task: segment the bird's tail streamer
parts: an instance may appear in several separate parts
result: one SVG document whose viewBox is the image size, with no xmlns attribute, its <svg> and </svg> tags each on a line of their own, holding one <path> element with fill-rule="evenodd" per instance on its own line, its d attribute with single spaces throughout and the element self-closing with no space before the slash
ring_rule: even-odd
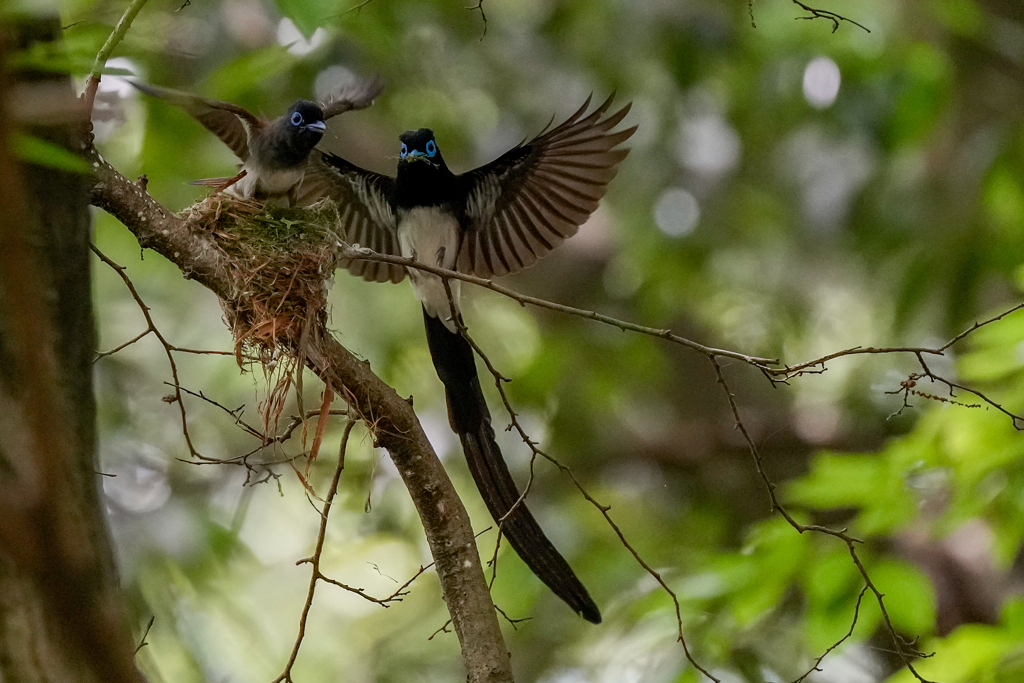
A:
<svg viewBox="0 0 1024 683">
<path fill-rule="evenodd" d="M 482 497 L 495 521 L 501 523 L 501 531 L 516 552 L 538 578 L 575 611 L 592 623 L 601 623 L 600 611 L 567 562 L 546 536 L 523 501 L 496 442 L 489 412 L 479 382 L 472 348 L 461 334 L 449 330 L 439 318 L 432 317 L 424 310 L 428 344 L 437 373 L 445 386 L 450 423 L 454 431 L 459 435 L 470 470 Z"/>
</svg>

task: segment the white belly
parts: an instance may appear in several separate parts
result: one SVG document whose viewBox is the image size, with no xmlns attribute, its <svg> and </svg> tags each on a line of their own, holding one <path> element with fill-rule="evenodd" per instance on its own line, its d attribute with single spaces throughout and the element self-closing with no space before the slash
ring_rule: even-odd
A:
<svg viewBox="0 0 1024 683">
<path fill-rule="evenodd" d="M 402 217 L 397 230 L 401 254 L 426 264 L 452 270 L 457 257 L 459 226 L 455 218 L 442 212 L 435 207 L 420 207 L 411 210 Z M 458 329 L 452 319 L 452 309 L 442 280 L 439 276 L 409 268 L 409 276 L 415 294 L 429 315 L 441 319 L 450 331 L 454 332 Z M 459 312 L 460 281 L 450 280 L 455 315 Z"/>
<path fill-rule="evenodd" d="M 294 169 L 276 170 L 270 173 L 250 159 L 242 168 L 246 171 L 246 175 L 228 189 L 229 193 L 242 198 L 252 198 L 258 194 L 263 197 L 270 198 L 272 203 L 288 206 L 290 202 L 288 195 L 303 179 L 306 166 L 300 166 Z"/>
</svg>

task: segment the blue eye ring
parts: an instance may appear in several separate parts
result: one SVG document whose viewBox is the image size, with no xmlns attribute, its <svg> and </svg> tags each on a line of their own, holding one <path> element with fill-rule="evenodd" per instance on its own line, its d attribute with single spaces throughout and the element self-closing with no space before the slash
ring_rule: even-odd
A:
<svg viewBox="0 0 1024 683">
<path fill-rule="evenodd" d="M 427 142 L 425 149 L 428 156 L 431 157 L 435 156 L 437 149 L 435 142 L 431 140 Z"/>
<path fill-rule="evenodd" d="M 400 156 L 404 159 L 407 155 L 408 154 L 407 145 L 404 143 L 402 143 L 401 148 Z"/>
<path fill-rule="evenodd" d="M 295 126 L 299 126 L 303 124 L 303 119 L 302 115 L 298 112 L 294 112 L 291 117 L 291 124 Z"/>
</svg>

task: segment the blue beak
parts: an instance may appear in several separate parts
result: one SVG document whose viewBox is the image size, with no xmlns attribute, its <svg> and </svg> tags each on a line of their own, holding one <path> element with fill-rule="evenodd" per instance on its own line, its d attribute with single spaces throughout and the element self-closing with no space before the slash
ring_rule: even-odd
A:
<svg viewBox="0 0 1024 683">
<path fill-rule="evenodd" d="M 414 149 L 407 153 L 409 157 L 421 157 L 426 156 L 425 153 L 419 150 L 415 149 Z"/>
<path fill-rule="evenodd" d="M 322 121 L 316 121 L 307 125 L 305 129 L 310 130 L 323 134 L 326 131 L 326 124 Z"/>
</svg>

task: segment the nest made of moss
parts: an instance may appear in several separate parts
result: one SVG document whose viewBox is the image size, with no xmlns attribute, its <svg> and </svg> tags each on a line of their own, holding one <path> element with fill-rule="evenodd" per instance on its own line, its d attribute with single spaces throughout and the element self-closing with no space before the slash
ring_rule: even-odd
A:
<svg viewBox="0 0 1024 683">
<path fill-rule="evenodd" d="M 184 217 L 211 235 L 236 286 L 235 297 L 223 303 L 236 340 L 235 351 L 240 365 L 244 356 L 254 357 L 273 369 L 282 346 L 298 349 L 304 330 L 320 330 L 326 323 L 327 282 L 334 276 L 339 238 L 335 231 L 339 218 L 337 204 L 325 199 L 310 207 L 273 207 L 220 194 L 187 208 Z"/>
</svg>

